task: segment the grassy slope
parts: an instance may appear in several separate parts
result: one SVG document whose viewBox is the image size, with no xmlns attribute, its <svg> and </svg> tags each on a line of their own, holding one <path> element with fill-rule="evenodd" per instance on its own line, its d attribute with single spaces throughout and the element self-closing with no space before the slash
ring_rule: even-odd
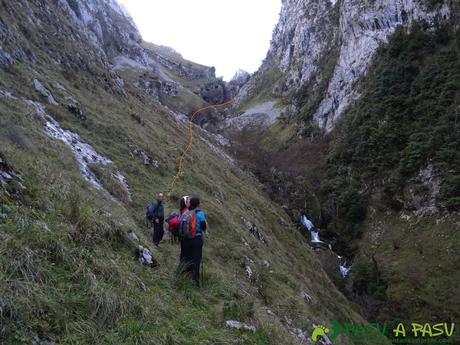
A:
<svg viewBox="0 0 460 345">
<path fill-rule="evenodd" d="M 47 110 L 64 127 L 80 134 L 82 140 L 94 146 L 96 151 L 112 159 L 115 167 L 126 176 L 133 194 L 133 202 L 128 205 L 115 204 L 106 194 L 91 187 L 81 176 L 71 151 L 61 142 L 50 138 L 43 132 L 43 121 L 20 99 L 0 98 L 0 132 L 1 152 L 7 160 L 26 180 L 27 194 L 16 201 L 1 194 L 2 203 L 12 209 L 0 224 L 0 342 L 6 344 L 30 343 L 33 336 L 49 337 L 60 344 L 137 344 L 281 344 L 296 343 L 277 318 L 268 315 L 262 305 L 267 306 L 281 318 L 287 316 L 301 329 L 311 330 L 311 323 L 328 324 L 332 319 L 360 320 L 320 268 L 320 264 L 281 210 L 258 191 L 258 184 L 216 155 L 201 140 L 196 140 L 182 181 L 171 195 L 166 210 L 171 211 L 180 195 L 193 193 L 200 196 L 211 225 L 211 235 L 205 246 L 205 281 L 203 291 L 195 291 L 187 280 L 174 280 L 172 274 L 178 259 L 178 248 L 165 244 L 162 251 L 153 251 L 161 266 L 153 270 L 139 265 L 134 254 L 137 244 L 125 236 L 132 230 L 140 234 L 142 243 L 148 246 L 150 234 L 143 224 L 145 204 L 158 192 L 167 190 L 176 166 L 176 160 L 185 142 L 184 127 L 176 123 L 161 107 L 127 84 L 127 95 L 116 94 L 89 74 L 64 72 L 46 65 L 36 65 L 33 70 L 24 63 L 0 70 L 0 88 L 9 90 L 17 97 L 47 102 L 32 89 L 32 78 L 37 77 L 51 90 L 58 101 L 62 102 L 65 94 L 50 87 L 51 81 L 59 81 L 78 100 L 87 119 L 81 121 L 62 106 L 47 106 Z M 237 304 L 238 308 L 226 308 L 226 314 L 258 325 L 259 329 L 255 334 L 224 329 L 224 302 Z M 143 149 L 149 155 L 160 160 L 161 167 L 157 170 L 142 165 L 139 159 L 130 155 L 128 145 Z M 241 217 L 252 219 L 262 230 L 268 241 L 267 247 L 245 231 Z M 244 276 L 245 254 L 254 260 L 255 279 L 251 282 Z M 302 289 L 313 296 L 313 302 L 307 304 L 298 296 Z M 271 260 L 274 268 L 267 270 L 261 260 Z M 242 237 L 249 243 L 250 249 L 243 244 Z"/>
<path fill-rule="evenodd" d="M 379 287 L 368 292 L 375 295 L 382 293 L 385 301 L 385 306 L 379 310 L 378 317 L 383 320 L 395 319 L 408 320 L 440 320 L 454 322 L 458 317 L 459 291 L 458 282 L 460 278 L 457 267 L 460 261 L 459 255 L 454 248 L 460 241 L 458 226 L 453 218 L 445 217 L 438 217 L 418 219 L 413 216 L 407 219 L 402 219 L 398 214 L 387 212 L 377 211 L 368 218 L 365 224 L 367 230 L 360 243 L 360 254 L 356 261 L 358 269 L 354 277 L 356 287 L 368 272 L 368 267 L 372 266 L 371 259 L 372 255 L 377 263 L 382 282 L 385 286 L 383 291 L 378 291 Z M 373 283 L 367 282 L 363 285 L 367 288 Z"/>
</svg>

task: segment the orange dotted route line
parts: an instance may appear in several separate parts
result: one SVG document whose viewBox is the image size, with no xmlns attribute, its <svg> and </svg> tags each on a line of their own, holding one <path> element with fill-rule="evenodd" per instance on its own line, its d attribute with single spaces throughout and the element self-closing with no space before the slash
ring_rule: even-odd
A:
<svg viewBox="0 0 460 345">
<path fill-rule="evenodd" d="M 179 161 L 177 173 L 173 178 L 171 184 L 171 188 L 174 188 L 181 174 L 182 174 L 186 158 L 193 145 L 193 120 L 195 116 L 199 113 L 209 109 L 215 109 L 227 106 L 236 101 L 233 99 L 230 100 L 223 103 L 211 105 L 201 108 L 197 110 L 189 117 L 188 126 L 188 143 L 186 147 L 183 151 Z"/>
</svg>

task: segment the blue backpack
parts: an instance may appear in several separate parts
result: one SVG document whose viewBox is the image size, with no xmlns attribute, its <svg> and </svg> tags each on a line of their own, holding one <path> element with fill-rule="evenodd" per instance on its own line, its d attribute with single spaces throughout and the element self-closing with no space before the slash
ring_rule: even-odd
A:
<svg viewBox="0 0 460 345">
<path fill-rule="evenodd" d="M 149 204 L 146 209 L 146 217 L 147 221 L 152 222 L 154 218 L 155 214 L 156 211 L 158 207 L 158 203 L 153 202 Z"/>
</svg>

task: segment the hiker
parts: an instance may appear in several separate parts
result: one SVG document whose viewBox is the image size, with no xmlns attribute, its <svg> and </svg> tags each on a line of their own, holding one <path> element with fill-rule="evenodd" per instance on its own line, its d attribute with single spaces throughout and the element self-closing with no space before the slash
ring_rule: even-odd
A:
<svg viewBox="0 0 460 345">
<path fill-rule="evenodd" d="M 179 215 L 177 212 L 172 212 L 166 219 L 166 221 L 168 225 L 168 230 L 170 234 L 171 239 L 171 243 L 179 243 L 180 241 L 179 226 L 180 221 L 180 217 L 184 212 L 188 210 L 189 202 L 190 198 L 189 196 L 185 196 L 180 199 L 179 209 L 180 211 Z"/>
<path fill-rule="evenodd" d="M 201 200 L 197 197 L 191 197 L 188 210 L 184 208 L 180 220 L 181 248 L 181 255 L 179 265 L 176 271 L 178 273 L 191 270 L 193 280 L 196 286 L 200 288 L 200 266 L 202 257 L 203 239 L 203 233 L 207 233 L 207 223 L 204 212 L 198 209 Z"/>
<path fill-rule="evenodd" d="M 153 242 L 157 247 L 162 240 L 164 233 L 164 209 L 163 205 L 164 197 L 163 193 L 159 193 L 155 203 L 153 202 L 147 206 L 147 219 L 153 226 Z"/>
<path fill-rule="evenodd" d="M 180 239 L 179 238 L 179 230 L 180 216 L 177 212 L 173 212 L 168 215 L 166 219 L 167 229 L 170 235 L 171 244 L 172 243 L 179 243 Z"/>
</svg>

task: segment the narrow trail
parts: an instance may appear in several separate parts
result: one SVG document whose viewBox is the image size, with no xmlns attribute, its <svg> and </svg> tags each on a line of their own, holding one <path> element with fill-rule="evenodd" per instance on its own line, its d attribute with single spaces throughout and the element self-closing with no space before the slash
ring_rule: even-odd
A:
<svg viewBox="0 0 460 345">
<path fill-rule="evenodd" d="M 211 109 L 216 109 L 224 107 L 235 102 L 235 98 L 220 104 L 209 105 L 205 107 L 200 108 L 193 113 L 189 118 L 188 125 L 188 143 L 185 149 L 184 149 L 180 158 L 176 175 L 173 178 L 170 186 L 172 191 L 175 186 L 181 175 L 183 173 L 185 161 L 189 152 L 192 148 L 193 144 L 193 120 L 196 115 L 206 110 Z"/>
</svg>

